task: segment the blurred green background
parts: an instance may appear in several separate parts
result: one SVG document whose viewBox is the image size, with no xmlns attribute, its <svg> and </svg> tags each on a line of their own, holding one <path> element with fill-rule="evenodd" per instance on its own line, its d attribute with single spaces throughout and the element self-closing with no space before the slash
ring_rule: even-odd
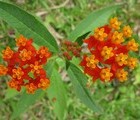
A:
<svg viewBox="0 0 140 120">
<path fill-rule="evenodd" d="M 16 5 L 34 15 L 38 17 L 48 29 L 51 33 L 58 41 L 62 39 L 66 39 L 69 34 L 81 20 L 83 20 L 90 12 L 110 5 L 111 4 L 124 3 L 122 9 L 117 10 L 115 14 L 117 15 L 122 22 L 126 23 L 132 26 L 135 33 L 140 36 L 140 1 L 138 0 L 0 0 L 6 2 L 10 2 Z M 68 92 L 68 106 L 67 113 L 65 119 L 68 120 L 140 120 L 140 64 L 131 74 L 129 79 L 126 83 L 120 84 L 114 83 L 104 84 L 97 82 L 90 87 L 90 88 L 95 100 L 103 107 L 104 111 L 101 115 L 93 112 L 80 102 L 80 100 L 76 96 L 73 90 L 73 88 L 66 73 L 62 68 L 62 77 L 65 82 L 66 86 L 65 86 Z M 45 96 L 27 109 L 24 114 L 22 114 L 20 118 L 16 120 L 57 120 L 53 112 L 53 107 L 48 99 L 46 94 Z M 11 120 L 11 114 L 14 108 L 15 103 L 16 103 L 20 96 L 21 95 L 14 92 L 9 93 L 12 95 L 8 98 L 6 98 L 7 88 L 7 78 L 3 77 L 0 80 L 0 120 Z M 17 33 L 17 32 L 9 26 L 5 22 L 0 20 L 0 52 L 7 45 L 14 47 L 15 45 L 14 39 Z M 1 63 L 2 61 L 0 56 Z"/>
</svg>

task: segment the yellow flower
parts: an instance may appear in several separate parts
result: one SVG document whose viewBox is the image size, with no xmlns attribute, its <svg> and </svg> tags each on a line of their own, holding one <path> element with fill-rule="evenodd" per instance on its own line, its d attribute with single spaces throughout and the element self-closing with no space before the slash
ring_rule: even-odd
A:
<svg viewBox="0 0 140 120">
<path fill-rule="evenodd" d="M 86 58 L 87 65 L 86 63 L 86 65 L 91 68 L 95 68 L 99 61 L 97 59 L 96 60 L 94 55 L 90 55 L 90 56 Z"/>
<path fill-rule="evenodd" d="M 127 80 L 127 78 L 128 72 L 123 69 L 119 70 L 116 72 L 116 78 L 121 82 L 123 82 Z"/>
<path fill-rule="evenodd" d="M 132 57 L 128 59 L 128 61 L 127 65 L 130 69 L 134 69 L 136 66 L 138 62 L 138 60 L 139 59 L 135 58 Z"/>
<path fill-rule="evenodd" d="M 2 55 L 3 59 L 8 59 L 12 58 L 12 57 L 14 53 L 14 51 L 12 51 L 10 47 L 6 47 L 6 49 L 2 51 L 3 57 Z"/>
<path fill-rule="evenodd" d="M 27 37 L 26 39 L 23 35 L 19 35 L 21 36 L 17 39 L 16 40 L 16 44 L 18 47 L 25 46 L 27 41 Z"/>
<path fill-rule="evenodd" d="M 115 17 L 110 20 L 110 24 L 111 28 L 113 28 L 117 30 L 120 29 L 121 22 L 119 22 L 117 17 Z"/>
<path fill-rule="evenodd" d="M 104 41 L 107 36 L 108 35 L 104 32 L 104 28 L 99 29 L 98 27 L 97 29 L 95 29 L 94 37 L 100 41 Z"/>
<path fill-rule="evenodd" d="M 50 83 L 49 79 L 40 79 L 40 84 L 39 82 L 38 87 L 43 89 L 44 90 L 49 87 Z"/>
<path fill-rule="evenodd" d="M 138 47 L 139 45 L 140 44 L 136 43 L 134 39 L 131 39 L 127 44 L 127 49 L 130 50 L 134 51 L 138 51 Z"/>
<path fill-rule="evenodd" d="M 117 31 L 116 30 L 113 34 L 112 38 L 112 42 L 115 44 L 122 44 L 120 43 L 124 42 L 123 33 L 121 33 Z"/>
<path fill-rule="evenodd" d="M 0 64 L 0 76 L 6 75 L 8 70 L 5 66 Z"/>
<path fill-rule="evenodd" d="M 132 33 L 132 31 L 130 27 L 131 26 L 124 26 L 123 29 L 123 35 L 126 37 L 131 37 Z"/>
<path fill-rule="evenodd" d="M 30 51 L 26 51 L 28 50 L 24 49 L 20 52 L 19 56 L 20 56 L 22 61 L 30 60 L 31 58 L 32 52 Z"/>
<path fill-rule="evenodd" d="M 108 68 L 104 68 L 106 69 L 102 69 L 100 73 L 101 78 L 106 81 L 106 82 L 110 80 L 110 79 L 113 75 L 110 71 L 110 69 Z"/>
<path fill-rule="evenodd" d="M 101 54 L 104 58 L 105 60 L 108 59 L 114 55 L 113 51 L 112 53 L 113 48 L 111 47 L 104 46 L 101 52 Z"/>
<path fill-rule="evenodd" d="M 127 61 L 128 55 L 126 55 L 122 53 L 121 53 L 117 55 L 115 59 L 119 66 L 126 65 L 127 63 Z"/>
</svg>

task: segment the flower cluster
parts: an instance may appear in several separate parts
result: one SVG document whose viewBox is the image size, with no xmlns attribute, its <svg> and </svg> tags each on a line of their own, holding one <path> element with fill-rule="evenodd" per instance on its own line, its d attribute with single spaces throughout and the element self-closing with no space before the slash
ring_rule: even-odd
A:
<svg viewBox="0 0 140 120">
<path fill-rule="evenodd" d="M 81 49 L 81 48 L 78 44 L 77 42 L 65 41 L 61 43 L 62 47 L 62 53 L 64 57 L 68 60 L 71 60 L 73 56 L 78 57 L 80 57 Z"/>
<path fill-rule="evenodd" d="M 129 51 L 137 52 L 139 44 L 132 38 L 132 31 L 130 27 L 131 26 L 122 26 L 120 20 L 119 22 L 117 17 L 111 19 L 109 24 L 96 29 L 95 28 L 94 34 L 89 36 L 88 38 L 84 40 L 84 43 L 86 43 L 90 52 L 90 54 L 86 55 L 84 55 L 82 60 L 80 64 L 84 68 L 84 72 L 89 75 L 92 76 L 93 80 L 94 81 L 98 79 L 99 79 L 105 82 L 114 80 L 115 79 L 119 80 L 121 82 L 126 81 L 128 76 L 128 69 L 134 69 L 136 66 L 138 62 L 138 59 L 130 56 L 129 53 Z"/>
<path fill-rule="evenodd" d="M 0 76 L 3 75 L 9 74 L 11 79 L 8 83 L 8 85 L 12 88 L 17 89 L 15 90 L 20 91 L 22 86 L 25 86 L 27 90 L 28 93 L 33 93 L 38 89 L 43 89 L 43 90 L 49 87 L 50 83 L 49 79 L 47 77 L 46 72 L 43 68 L 43 66 L 47 61 L 51 54 L 46 47 L 43 46 L 38 49 L 40 50 L 36 50 L 34 46 L 32 44 L 33 40 L 31 39 L 28 40 L 28 39 L 21 35 L 16 41 L 17 51 L 12 50 L 10 47 L 6 47 L 6 49 L 2 51 L 2 56 L 5 62 L 6 61 L 8 66 L 0 65 Z"/>
</svg>

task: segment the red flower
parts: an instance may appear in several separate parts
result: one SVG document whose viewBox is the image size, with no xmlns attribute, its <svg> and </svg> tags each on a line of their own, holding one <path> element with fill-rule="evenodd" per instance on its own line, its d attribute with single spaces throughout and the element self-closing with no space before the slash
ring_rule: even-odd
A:
<svg viewBox="0 0 140 120">
<path fill-rule="evenodd" d="M 110 24 L 99 28 L 95 29 L 94 34 L 89 36 L 89 37 L 84 40 L 84 43 L 86 43 L 90 52 L 90 55 L 85 55 L 84 54 L 83 59 L 80 64 L 84 68 L 84 72 L 89 75 L 92 76 L 93 80 L 99 79 L 103 81 L 111 81 L 115 78 L 117 78 L 121 82 L 126 80 L 127 78 L 128 72 L 124 70 L 124 68 L 129 67 L 130 69 L 134 69 L 137 64 L 138 60 L 135 58 L 129 56 L 129 52 L 130 50 L 134 51 L 138 51 L 138 43 L 136 43 L 134 39 L 129 40 L 131 41 L 125 42 L 126 37 L 127 39 L 131 39 L 132 31 L 129 26 L 124 26 L 123 30 L 120 30 L 121 21 L 120 23 L 116 17 L 110 20 Z"/>
<path fill-rule="evenodd" d="M 43 46 L 38 50 L 36 50 L 34 46 L 32 44 L 33 40 L 31 39 L 28 40 L 28 39 L 21 35 L 17 40 L 16 38 L 16 44 L 18 48 L 18 50 L 17 51 L 13 51 L 10 47 L 8 47 L 2 52 L 3 54 L 3 58 L 7 63 L 7 67 L 2 65 L 0 65 L 0 75 L 5 75 L 7 74 L 11 76 L 11 80 L 8 83 L 9 87 L 13 88 L 19 91 L 20 91 L 23 86 L 24 86 L 27 88 L 27 92 L 29 93 L 33 93 L 38 89 L 43 89 L 43 90 L 49 87 L 50 83 L 49 79 L 47 77 L 46 72 L 43 68 L 43 66 L 47 61 L 51 54 L 47 48 Z"/>
</svg>

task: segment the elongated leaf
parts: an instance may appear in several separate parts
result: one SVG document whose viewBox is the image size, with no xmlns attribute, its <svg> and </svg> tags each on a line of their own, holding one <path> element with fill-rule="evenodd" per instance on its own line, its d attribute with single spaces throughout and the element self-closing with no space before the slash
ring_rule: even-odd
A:
<svg viewBox="0 0 140 120">
<path fill-rule="evenodd" d="M 49 98 L 52 102 L 53 108 L 54 106 L 54 111 L 59 120 L 64 120 L 64 116 L 66 112 L 67 107 L 66 102 L 66 91 L 60 75 L 56 69 L 54 67 L 53 72 L 51 78 L 51 85 L 49 89 L 48 90 L 48 94 Z"/>
<path fill-rule="evenodd" d="M 14 28 L 18 30 L 17 31 L 27 37 L 32 38 L 33 38 L 35 43 L 39 45 L 46 45 L 50 50 L 50 51 L 54 52 L 58 52 L 58 47 L 54 38 L 49 32 L 35 17 L 23 10 L 11 4 L 2 2 L 0 0 L 0 19 L 4 20 L 5 21 Z"/>
<path fill-rule="evenodd" d="M 36 100 L 37 100 L 41 98 L 41 96 L 42 98 L 45 92 L 41 90 L 38 91 L 34 94 L 33 95 L 29 94 L 28 95 L 25 91 L 17 103 L 14 109 L 11 119 L 14 119 L 18 117 L 26 110 L 28 109 L 26 108 L 30 108 L 28 107 L 36 102 Z"/>
<path fill-rule="evenodd" d="M 54 60 L 50 60 L 46 63 L 48 64 L 43 68 L 47 71 L 47 76 L 50 78 L 52 74 L 54 65 L 55 65 L 55 61 Z"/>
<path fill-rule="evenodd" d="M 86 33 L 76 39 L 76 43 L 77 41 L 79 45 L 82 45 L 83 43 L 83 39 L 85 39 L 90 32 L 89 32 L 87 33 Z"/>
<path fill-rule="evenodd" d="M 71 63 L 69 67 L 68 72 L 69 76 L 74 87 L 75 91 L 77 95 L 85 105 L 91 109 L 96 112 L 101 112 L 101 108 L 97 105 L 91 96 L 89 92 L 86 87 L 87 78 L 86 77 L 81 71 L 80 69 L 75 66 L 75 65 Z"/>
<path fill-rule="evenodd" d="M 19 92 L 13 89 L 9 88 L 6 90 L 5 97 L 4 101 L 5 100 L 6 100 L 14 97 L 19 94 Z"/>
<path fill-rule="evenodd" d="M 94 11 L 90 14 L 78 25 L 77 26 L 75 29 L 75 30 L 72 31 L 68 38 L 69 39 L 72 41 L 74 41 L 79 37 L 91 31 L 96 28 L 105 24 L 105 22 L 106 24 L 110 16 L 116 9 L 120 7 L 120 5 L 113 5 L 96 11 Z"/>
</svg>

